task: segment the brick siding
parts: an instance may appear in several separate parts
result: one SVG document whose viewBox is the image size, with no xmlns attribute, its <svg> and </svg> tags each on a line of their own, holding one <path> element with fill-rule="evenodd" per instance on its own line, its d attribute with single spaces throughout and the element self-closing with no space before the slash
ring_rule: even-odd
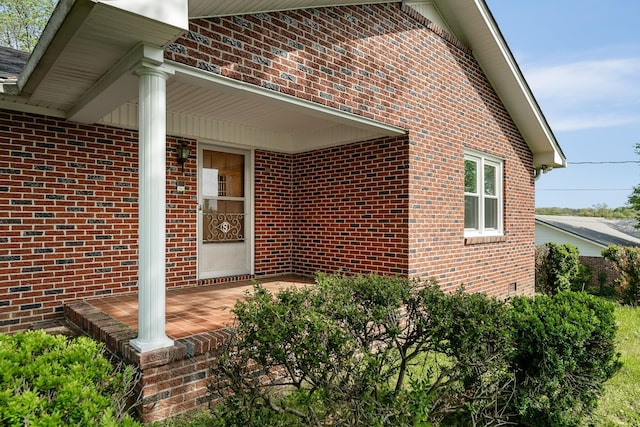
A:
<svg viewBox="0 0 640 427">
<path fill-rule="evenodd" d="M 307 273 L 315 269 L 375 270 L 404 273 L 418 277 L 436 277 L 446 287 L 456 287 L 464 283 L 471 290 L 506 296 L 516 288 L 518 293 L 532 293 L 534 289 L 534 185 L 532 169 L 532 154 L 467 47 L 435 25 L 408 8 L 396 3 L 347 7 L 310 9 L 265 14 L 193 20 L 188 34 L 169 46 L 165 54 L 168 59 L 407 129 L 406 171 L 397 170 L 398 182 L 389 197 L 406 198 L 403 203 L 383 208 L 402 217 L 408 225 L 407 236 L 395 231 L 400 237 L 394 248 L 395 255 L 408 259 L 377 262 L 390 253 L 388 244 L 377 244 L 381 230 L 363 233 L 366 243 L 351 247 L 329 241 L 327 234 L 314 231 L 310 224 L 334 227 L 329 232 L 339 241 L 343 232 L 356 237 L 355 230 L 338 230 L 327 197 L 333 186 L 338 194 L 343 189 L 331 184 L 330 169 L 344 170 L 345 176 L 354 172 L 342 156 L 351 147 L 292 155 L 292 169 L 299 163 L 313 166 L 313 185 L 294 179 L 295 188 L 303 191 L 295 205 L 296 220 L 292 253 L 295 272 Z M 466 147 L 504 159 L 504 239 L 465 241 L 463 234 L 463 154 Z M 345 221 L 361 232 L 360 221 L 381 207 L 368 202 L 356 206 L 360 216 L 344 212 L 367 198 L 355 186 L 339 197 Z M 376 143 L 359 146 L 364 156 Z M 297 256 L 297 251 L 304 251 L 304 257 Z"/>
<path fill-rule="evenodd" d="M 409 130 L 406 137 L 363 142 L 304 153 L 286 154 L 257 150 L 255 154 L 255 267 L 257 276 L 287 273 L 311 274 L 316 270 L 384 273 L 437 278 L 446 288 L 466 284 L 469 290 L 505 296 L 516 286 L 518 294 L 534 292 L 534 190 L 531 153 L 467 47 L 430 22 L 396 3 L 388 4 L 312 9 L 235 17 L 192 20 L 189 33 L 167 47 L 166 58 Z M 104 126 L 89 126 L 28 114 L 0 111 L 0 289 L 0 331 L 22 330 L 31 323 L 61 315 L 63 301 L 136 290 L 137 254 L 137 132 Z M 167 286 L 195 285 L 197 246 L 196 224 L 197 162 L 188 161 L 183 174 L 175 160 L 176 138 L 167 138 Z M 504 238 L 488 241 L 463 239 L 463 154 L 466 147 L 504 159 Z M 188 140 L 192 153 L 196 153 L 196 141 Z"/>
<path fill-rule="evenodd" d="M 32 323 L 62 316 L 64 302 L 81 298 L 135 291 L 137 287 L 138 160 L 137 133 L 115 128 L 84 125 L 32 115 L 0 110 L 0 254 L 0 332 L 24 329 Z M 170 137 L 167 142 L 167 282 L 170 287 L 192 284 L 196 278 L 195 203 L 191 195 L 196 189 L 195 161 L 187 165 L 183 176 L 173 159 L 176 140 Z M 178 194 L 175 183 L 178 179 L 186 185 L 187 193 Z"/>
<path fill-rule="evenodd" d="M 310 275 L 317 271 L 359 273 L 376 272 L 387 275 L 391 274 L 408 275 L 408 141 L 403 137 L 378 140 L 322 150 L 296 155 L 295 173 L 294 224 L 294 248 L 293 271 L 299 274 Z"/>
<path fill-rule="evenodd" d="M 618 277 L 618 275 L 615 270 L 612 263 L 604 257 L 590 256 L 580 256 L 579 258 L 581 263 L 591 268 L 593 273 L 590 283 L 586 284 L 593 289 L 597 289 L 601 290 L 606 287 L 613 288 Z"/>
</svg>

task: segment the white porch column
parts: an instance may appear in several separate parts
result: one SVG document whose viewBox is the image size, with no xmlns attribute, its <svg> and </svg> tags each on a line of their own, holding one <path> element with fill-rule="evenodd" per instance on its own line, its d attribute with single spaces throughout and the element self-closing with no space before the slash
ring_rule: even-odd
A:
<svg viewBox="0 0 640 427">
<path fill-rule="evenodd" d="M 155 64 L 144 64 L 136 70 L 139 80 L 139 215 L 139 250 L 138 260 L 139 264 L 138 283 L 139 293 L 138 336 L 129 343 L 138 351 L 145 352 L 174 345 L 173 341 L 165 335 L 165 280 L 166 258 L 165 246 L 166 234 L 166 93 L 166 81 L 169 75 Z"/>
</svg>

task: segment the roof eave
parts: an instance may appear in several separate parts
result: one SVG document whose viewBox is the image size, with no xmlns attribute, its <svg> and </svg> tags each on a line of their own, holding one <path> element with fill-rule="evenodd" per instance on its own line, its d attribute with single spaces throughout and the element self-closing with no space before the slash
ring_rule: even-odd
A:
<svg viewBox="0 0 640 427">
<path fill-rule="evenodd" d="M 131 71 L 118 66 L 140 45 L 155 47 L 161 49 L 188 29 L 188 0 L 164 0 L 161 5 L 155 0 L 138 0 L 134 2 L 126 0 L 60 0 L 15 84 L 15 88 L 9 84 L 1 93 L 15 96 L 4 98 L 3 103 L 24 104 L 25 108 L 30 106 L 39 111 L 50 111 L 57 117 L 62 110 L 66 118 L 82 121 L 93 122 L 129 99 L 129 92 L 121 90 L 119 96 L 108 96 L 104 98 L 106 92 L 118 87 L 120 78 Z M 87 52 L 101 52 L 94 60 L 86 60 Z M 98 101 L 92 104 L 85 99 L 88 93 Z M 114 75 L 113 69 L 119 70 L 122 76 Z M 101 108 L 94 108 L 99 103 Z"/>
<path fill-rule="evenodd" d="M 536 217 L 535 222 L 541 225 L 552 229 L 560 233 L 568 235 L 573 237 L 577 239 L 599 247 L 603 249 L 607 247 L 607 245 L 599 241 L 592 239 L 571 231 L 561 228 L 554 224 L 544 221 Z"/>
<path fill-rule="evenodd" d="M 38 40 L 18 79 L 17 84 L 20 93 L 29 93 L 29 88 L 35 84 L 35 76 L 40 75 L 40 80 L 46 72 L 48 68 L 46 62 L 47 57 L 54 61 L 74 33 L 78 25 L 85 19 L 93 5 L 91 2 L 83 2 L 81 7 L 73 8 L 77 0 L 59 0 L 54 10 Z M 62 28 L 66 21 L 65 30 Z"/>
<path fill-rule="evenodd" d="M 436 0 L 438 7 L 443 13 L 456 36 L 471 48 L 473 54 L 531 150 L 533 154 L 534 168 L 546 167 L 546 169 L 566 167 L 566 158 L 523 75 L 498 26 L 484 0 Z"/>
</svg>

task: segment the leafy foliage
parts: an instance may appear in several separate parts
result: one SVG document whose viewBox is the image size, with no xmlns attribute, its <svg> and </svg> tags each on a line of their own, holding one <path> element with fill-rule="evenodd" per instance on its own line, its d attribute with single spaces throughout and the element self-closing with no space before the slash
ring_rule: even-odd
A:
<svg viewBox="0 0 640 427">
<path fill-rule="evenodd" d="M 245 302 L 239 302 L 233 310 L 239 320 L 235 334 L 213 371 L 220 380 L 211 390 L 222 395 L 224 403 L 215 409 L 218 425 L 305 425 L 404 426 L 425 425 L 462 426 L 518 424 L 523 425 L 570 425 L 592 409 L 602 383 L 616 369 L 613 342 L 615 331 L 612 307 L 590 296 L 561 292 L 553 297 L 517 298 L 512 302 L 499 301 L 481 294 L 466 294 L 462 290 L 447 295 L 433 282 L 422 283 L 406 279 L 365 276 L 318 275 L 317 286 L 287 289 L 273 295 L 258 284 Z"/>
<path fill-rule="evenodd" d="M 640 252 L 638 248 L 634 247 L 620 247 L 615 245 L 611 245 L 602 251 L 602 256 L 611 262 L 618 276 L 616 283 L 616 292 L 621 302 L 625 304 L 636 305 L 640 305 Z"/>
<path fill-rule="evenodd" d="M 19 50 L 30 52 L 34 47 L 49 18 L 58 0 L 0 0 L 0 45 L 7 46 Z"/>
<path fill-rule="evenodd" d="M 87 337 L 79 337 L 69 342 L 66 337 L 49 335 L 42 331 L 30 331 L 9 336 L 0 334 L 0 424 L 7 426 L 42 425 L 115 426 L 133 426 L 138 425 L 126 412 L 135 382 L 135 373 L 131 366 L 116 370 L 102 354 L 100 345 Z"/>
<path fill-rule="evenodd" d="M 536 249 L 536 290 L 547 295 L 553 295 L 559 292 L 580 288 L 586 272 L 580 267 L 579 252 L 576 246 L 564 244 L 547 243 Z"/>
<path fill-rule="evenodd" d="M 515 395 L 512 405 L 519 415 L 519 422 L 524 425 L 535 426 L 569 426 L 578 425 L 582 418 L 594 409 L 603 384 L 619 367 L 614 341 L 616 329 L 613 304 L 586 293 L 562 292 L 550 297 L 543 294 L 535 298 L 517 297 L 512 300 L 512 327 L 515 346 L 513 365 L 516 369 L 516 382 Z"/>
<path fill-rule="evenodd" d="M 230 357 L 222 357 L 215 370 L 226 378 L 234 394 L 219 414 L 225 425 L 322 425 L 328 424 L 373 426 L 382 425 L 404 426 L 436 421 L 455 425 L 471 425 L 473 420 L 500 418 L 503 414 L 495 414 L 496 400 L 508 400 L 504 377 L 511 377 L 501 362 L 503 350 L 509 346 L 507 333 L 502 327 L 507 317 L 503 305 L 494 299 L 460 293 L 448 297 L 433 283 L 419 283 L 401 278 L 328 276 L 320 274 L 317 286 L 300 289 L 287 289 L 274 296 L 258 285 L 253 295 L 234 308 L 239 321 L 236 338 L 229 344 L 235 351 Z"/>
<path fill-rule="evenodd" d="M 600 204 L 596 204 L 588 208 L 574 208 L 552 207 L 543 207 L 534 209 L 537 215 L 579 216 L 582 217 L 596 217 L 612 219 L 631 219 L 635 217 L 635 212 L 632 206 L 626 206 L 614 208 L 610 208 L 604 203 Z"/>
</svg>

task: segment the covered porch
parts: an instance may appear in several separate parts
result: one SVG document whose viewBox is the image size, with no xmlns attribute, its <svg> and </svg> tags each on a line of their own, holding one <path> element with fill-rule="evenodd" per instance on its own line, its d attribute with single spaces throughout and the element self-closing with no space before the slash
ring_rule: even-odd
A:
<svg viewBox="0 0 640 427">
<path fill-rule="evenodd" d="M 246 297 L 247 292 L 251 291 L 255 282 L 259 282 L 268 290 L 275 293 L 280 289 L 304 286 L 314 283 L 313 279 L 303 276 L 287 275 L 195 287 L 168 289 L 166 293 L 166 334 L 173 342 L 172 346 L 140 353 L 131 346 L 130 341 L 138 335 L 138 294 L 127 294 L 93 298 L 66 304 L 64 309 L 66 318 L 86 335 L 104 343 L 108 351 L 127 363 L 137 367 L 141 375 L 138 387 L 142 401 L 139 411 L 143 421 L 150 422 L 167 418 L 205 405 L 209 402 L 208 385 L 217 380 L 210 375 L 211 365 L 224 349 L 223 345 L 234 319 L 231 311 L 236 302 Z"/>
<path fill-rule="evenodd" d="M 273 293 L 285 288 L 302 286 L 314 283 L 312 278 L 296 275 L 287 275 L 262 279 L 246 280 L 197 287 L 177 288 L 168 289 L 166 295 L 166 333 L 169 338 L 177 340 L 200 334 L 227 328 L 232 324 L 234 319 L 231 311 L 237 301 L 244 299 L 248 292 L 252 291 L 254 283 L 259 283 Z M 109 317 L 108 324 L 113 325 L 120 324 L 135 333 L 138 328 L 138 294 L 125 294 L 93 298 L 78 302 L 67 304 L 65 311 L 71 320 L 87 332 L 92 332 L 84 327 L 82 320 L 71 314 L 75 312 L 83 317 L 81 313 L 100 311 L 104 318 Z"/>
</svg>

